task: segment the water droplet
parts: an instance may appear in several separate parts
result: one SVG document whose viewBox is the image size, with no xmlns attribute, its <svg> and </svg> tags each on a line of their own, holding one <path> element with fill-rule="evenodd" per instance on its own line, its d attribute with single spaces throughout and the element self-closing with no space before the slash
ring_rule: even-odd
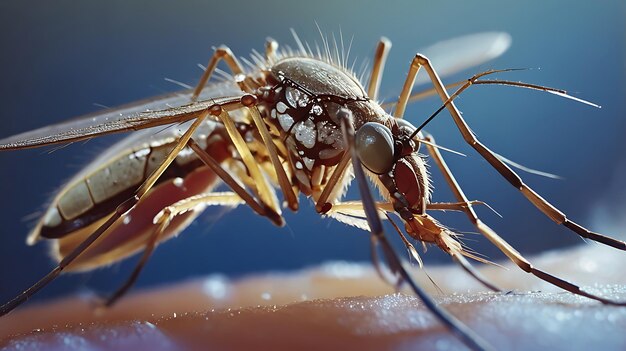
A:
<svg viewBox="0 0 626 351">
<path fill-rule="evenodd" d="M 173 180 L 173 184 L 177 187 L 182 187 L 184 183 L 184 182 L 183 178 L 179 177 L 178 177 Z"/>
<path fill-rule="evenodd" d="M 309 97 L 307 95 L 303 95 L 298 101 L 298 105 L 301 107 L 306 107 L 309 102 Z"/>
<path fill-rule="evenodd" d="M 317 116 L 321 115 L 323 111 L 323 110 L 321 106 L 316 104 L 317 105 L 313 105 L 311 109 L 311 113 Z"/>
</svg>

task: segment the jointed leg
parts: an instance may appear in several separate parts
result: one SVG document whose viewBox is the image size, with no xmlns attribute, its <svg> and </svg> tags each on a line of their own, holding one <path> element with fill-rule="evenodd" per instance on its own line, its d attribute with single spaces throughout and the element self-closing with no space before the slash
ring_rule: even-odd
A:
<svg viewBox="0 0 626 351">
<path fill-rule="evenodd" d="M 104 301 L 103 307 L 110 307 L 117 301 L 130 289 L 137 279 L 143 268 L 152 254 L 156 246 L 159 237 L 165 228 L 158 224 L 159 225 L 149 237 L 143 252 L 131 275 L 127 278 L 126 282 L 121 286 Z"/>
<path fill-rule="evenodd" d="M 536 207 L 555 222 L 564 226 L 581 236 L 622 250 L 626 250 L 626 242 L 614 239 L 598 233 L 592 232 L 576 223 L 567 219 L 566 215 L 551 204 L 523 182 L 521 178 L 512 170 L 496 155 L 479 141 L 472 132 L 467 124 L 461 116 L 453 101 L 450 101 L 450 97 L 440 79 L 427 58 L 419 54 L 417 54 L 412 63 L 406 80 L 396 109 L 395 116 L 399 118 L 403 116 L 405 108 L 409 98 L 412 87 L 420 67 L 424 67 L 440 97 L 446 104 L 447 108 L 465 141 L 471 146 L 486 160 L 512 185 L 516 188 Z"/>
<path fill-rule="evenodd" d="M 316 202 L 315 208 L 318 213 L 324 214 L 330 211 L 333 205 L 327 202 L 329 198 L 337 186 L 341 186 L 341 181 L 345 175 L 347 169 L 350 164 L 351 156 L 349 152 L 346 152 L 338 164 L 333 171 L 330 178 L 327 182 L 322 192 Z"/>
<path fill-rule="evenodd" d="M 344 201 L 333 205 L 332 209 L 327 212 L 330 213 L 338 213 L 361 218 L 366 218 L 364 209 L 361 201 Z M 450 203 L 446 202 L 440 203 L 430 203 L 426 205 L 426 210 L 439 210 L 443 211 L 447 210 L 458 211 L 464 211 L 474 205 L 483 205 L 490 209 L 492 208 L 483 201 L 471 200 L 472 201 Z M 393 204 L 388 202 L 376 202 L 376 206 L 378 210 L 390 213 L 394 212 Z"/>
<path fill-rule="evenodd" d="M 274 212 L 280 214 L 280 207 L 275 198 L 274 194 L 262 173 L 247 144 L 236 127 L 228 112 L 216 105 L 215 108 L 211 108 L 210 112 L 222 122 L 230 138 L 241 157 L 251 176 L 255 182 L 256 187 L 254 190 L 261 201 L 270 206 Z M 279 156 L 275 145 L 267 127 L 262 119 L 256 106 L 256 97 L 252 95 L 244 95 L 241 99 L 241 108 L 247 108 L 257 129 L 261 135 L 262 141 L 265 146 L 278 179 L 279 185 L 287 202 L 289 207 L 294 211 L 298 209 L 298 200 L 294 193 Z"/>
<path fill-rule="evenodd" d="M 384 265 L 383 261 L 378 253 L 380 243 L 378 237 L 372 233 L 370 233 L 370 255 L 373 266 L 377 274 L 382 281 L 389 285 L 394 287 L 397 292 L 402 285 L 403 279 L 401 276 L 396 275 L 392 277 L 383 270 Z"/>
<path fill-rule="evenodd" d="M 602 302 L 606 304 L 617 305 L 626 305 L 626 303 L 617 302 L 593 295 L 581 290 L 580 287 L 533 267 L 531 263 L 509 244 L 505 240 L 500 237 L 489 227 L 481 221 L 474 210 L 471 205 L 461 209 L 478 230 L 490 241 L 495 245 L 512 261 L 523 270 L 534 275 L 543 280 L 570 292 Z M 437 164 L 442 171 L 446 181 L 457 198 L 460 202 L 468 202 L 467 198 L 439 152 L 435 147 L 427 145 L 430 153 Z M 432 136 L 427 135 L 425 139 L 435 144 L 435 142 Z"/>
<path fill-rule="evenodd" d="M 117 301 L 132 287 L 154 250 L 158 241 L 165 231 L 173 218 L 180 214 L 190 211 L 195 210 L 200 206 L 210 206 L 214 205 L 229 206 L 237 206 L 243 202 L 237 194 L 230 192 L 226 193 L 210 193 L 198 195 L 181 200 L 163 209 L 155 218 L 155 222 L 156 228 L 150 236 L 142 255 L 136 266 L 126 282 L 107 299 L 104 303 L 104 307 L 110 307 Z"/>
<path fill-rule="evenodd" d="M 256 200 L 225 170 L 222 167 L 214 158 L 203 149 L 192 139 L 189 141 L 189 146 L 208 167 L 227 185 L 256 213 L 269 219 L 278 226 L 285 224 L 283 218 L 270 207 L 264 203 Z"/>
<path fill-rule="evenodd" d="M 229 48 L 225 46 L 219 46 L 215 51 L 215 52 L 209 61 L 206 68 L 197 85 L 195 89 L 191 98 L 192 101 L 196 101 L 200 94 L 202 90 L 206 84 L 220 61 L 224 60 L 234 75 L 243 74 L 243 68 L 237 59 Z M 242 88 L 245 92 L 247 90 Z"/>
<path fill-rule="evenodd" d="M 254 158 L 249 147 L 237 128 L 227 111 L 223 110 L 219 105 L 215 105 L 209 109 L 211 114 L 217 117 L 224 126 L 227 133 L 233 144 L 238 152 L 250 175 L 255 182 L 256 187 L 253 190 L 261 201 L 272 208 L 276 213 L 280 214 L 280 208 L 267 181 L 261 171 L 257 162 Z"/>
<path fill-rule="evenodd" d="M 297 199 L 290 185 L 290 183 L 279 159 L 276 147 L 273 142 L 266 125 L 262 120 L 256 107 L 256 98 L 252 95 L 244 95 L 241 99 L 242 106 L 248 109 L 268 151 L 272 163 L 276 172 L 280 186 L 290 208 L 295 211 L 298 207 Z M 216 109 L 212 113 L 220 118 L 224 124 L 234 144 L 251 173 L 251 175 L 260 186 L 259 193 L 260 198 L 267 204 L 273 205 L 268 195 L 269 189 L 263 184 L 267 183 L 261 179 L 258 167 L 252 166 L 250 153 L 243 150 L 247 148 L 243 140 L 236 130 L 232 121 L 226 122 L 223 119 L 231 119 L 226 111 Z M 211 58 L 205 71 L 195 89 L 191 99 L 193 102 L 197 99 L 220 60 L 224 60 L 227 64 L 235 76 L 243 73 L 243 69 L 241 65 L 228 47 L 224 46 L 219 46 Z M 275 56 L 278 45 L 276 41 L 269 39 L 266 45 L 266 54 L 268 59 Z M 244 81 L 240 83 L 240 88 L 245 92 L 251 93 L 250 85 Z M 275 211 L 280 213 L 278 206 L 273 206 Z"/>
<path fill-rule="evenodd" d="M 277 176 L 280 188 L 284 195 L 288 205 L 293 211 L 297 211 L 298 207 L 298 200 L 294 192 L 278 154 L 277 150 L 266 124 L 261 117 L 256 106 L 257 101 L 255 97 L 251 95 L 242 96 L 242 103 L 249 111 L 252 117 L 254 123 L 261 136 Z"/>
</svg>

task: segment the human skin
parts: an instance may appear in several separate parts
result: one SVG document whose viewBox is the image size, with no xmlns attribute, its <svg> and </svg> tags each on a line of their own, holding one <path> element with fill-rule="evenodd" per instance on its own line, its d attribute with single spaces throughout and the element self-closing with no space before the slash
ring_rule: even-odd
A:
<svg viewBox="0 0 626 351">
<path fill-rule="evenodd" d="M 104 311 L 96 308 L 96 299 L 90 296 L 72 296 L 55 301 L 24 306 L 0 320 L 0 347 L 7 349 L 50 350 L 83 349 L 105 350 L 130 349 L 136 350 L 181 349 L 290 349 L 307 350 L 332 349 L 386 350 L 431 349 L 455 350 L 464 348 L 407 289 L 396 295 L 392 288 L 380 279 L 370 265 L 343 263 L 329 263 L 318 267 L 291 273 L 271 273 L 231 281 L 223 277 L 213 276 L 171 286 L 159 287 L 130 294 L 112 308 Z M 605 305 L 560 291 L 506 263 L 505 267 L 483 266 L 481 272 L 503 289 L 503 293 L 488 292 L 456 266 L 426 267 L 427 271 L 440 288 L 441 292 L 417 268 L 412 271 L 418 282 L 434 296 L 438 302 L 498 349 L 521 350 L 542 348 L 570 350 L 596 348 L 607 349 L 624 349 L 626 345 L 626 308 Z M 605 297 L 626 302 L 626 286 L 626 278 L 620 268 L 626 264 L 626 254 L 597 245 L 586 245 L 573 249 L 550 252 L 534 259 L 537 266 L 575 282 Z"/>
</svg>

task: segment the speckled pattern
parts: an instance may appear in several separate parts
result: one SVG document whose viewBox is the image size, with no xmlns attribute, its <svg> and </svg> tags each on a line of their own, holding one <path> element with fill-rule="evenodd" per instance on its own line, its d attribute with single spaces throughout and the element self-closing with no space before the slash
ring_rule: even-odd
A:
<svg viewBox="0 0 626 351">
<path fill-rule="evenodd" d="M 300 302 L 282 306 L 274 305 L 193 313 L 172 314 L 153 321 L 129 321 L 105 326 L 95 322 L 68 328 L 60 327 L 45 331 L 35 331 L 6 343 L 2 350 L 34 350 L 169 349 L 173 348 L 195 349 L 192 345 L 214 346 L 218 349 L 237 349 L 263 345 L 261 349 L 283 349 L 294 347 L 301 349 L 317 349 L 340 344 L 365 350 L 387 349 L 392 350 L 465 350 L 466 348 L 447 332 L 416 298 L 401 294 L 392 294 L 379 297 L 354 297 Z M 587 350 L 599 347 L 604 350 L 618 350 L 626 348 L 626 309 L 600 305 L 565 293 L 474 293 L 447 296 L 438 300 L 498 349 L 507 350 Z M 620 299 L 626 299 L 626 287 L 603 286 L 594 289 L 598 293 Z M 237 338 L 238 333 L 246 333 L 244 337 Z"/>
<path fill-rule="evenodd" d="M 48 305 L 33 305 L 15 312 L 0 322 L 2 350 L 104 350 L 131 349 L 135 350 L 186 349 L 287 349 L 310 350 L 329 349 L 391 350 L 466 350 L 465 346 L 445 330 L 417 298 L 406 294 L 394 294 L 391 288 L 379 279 L 370 265 L 336 262 L 293 273 L 275 273 L 233 281 L 221 276 L 212 276 L 177 286 L 133 294 L 102 315 L 93 314 L 93 298 L 68 298 Z M 626 348 L 626 308 L 605 305 L 552 288 L 506 264 L 506 270 L 499 267 L 483 267 L 482 271 L 488 278 L 507 290 L 501 293 L 486 292 L 458 268 L 449 266 L 426 267 L 445 294 L 437 294 L 436 290 L 418 270 L 413 271 L 419 282 L 434 295 L 438 302 L 499 350 L 590 350 L 622 350 Z M 587 246 L 571 250 L 550 253 L 532 260 L 539 266 L 583 285 L 583 289 L 618 301 L 626 301 L 626 286 L 619 271 L 626 259 L 623 253 L 596 246 Z M 587 265 L 590 260 L 605 268 L 600 271 Z"/>
</svg>

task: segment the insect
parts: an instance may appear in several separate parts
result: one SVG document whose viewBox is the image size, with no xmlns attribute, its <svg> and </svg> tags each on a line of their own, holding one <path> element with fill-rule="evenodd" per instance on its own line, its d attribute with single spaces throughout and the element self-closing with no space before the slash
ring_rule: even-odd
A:
<svg viewBox="0 0 626 351">
<path fill-rule="evenodd" d="M 369 80 L 363 84 L 345 64 L 345 57 L 326 43 L 313 50 L 294 35 L 298 49 L 279 50 L 277 42 L 269 39 L 264 55 L 255 52 L 243 66 L 227 46 L 217 48 L 195 89 L 161 97 L 0 140 L 0 150 L 11 150 L 72 142 L 112 133 L 134 130 L 138 131 L 111 148 L 76 176 L 59 193 L 28 238 L 29 244 L 48 239 L 59 264 L 49 274 L 0 308 L 0 315 L 5 315 L 65 271 L 87 270 L 113 263 L 140 251 L 143 255 L 128 280 L 104 302 L 110 306 L 131 287 L 158 243 L 182 231 L 206 206 L 234 206 L 243 204 L 277 225 L 283 225 L 282 206 L 297 212 L 300 194 L 312 199 L 318 212 L 370 232 L 375 266 L 386 264 L 394 275 L 393 284 L 407 283 L 446 327 L 473 349 L 490 349 L 489 345 L 435 303 L 409 276 L 384 234 L 381 217 L 391 222 L 414 257 L 419 260 L 416 250 L 395 222 L 399 219 L 411 240 L 434 244 L 447 253 L 469 273 L 490 288 L 497 289 L 475 271 L 465 257 L 482 260 L 462 246 L 456 234 L 431 216 L 432 211 L 450 209 L 464 212 L 481 233 L 524 271 L 573 293 L 613 305 L 624 304 L 587 293 L 576 286 L 535 267 L 478 218 L 473 206 L 482 204 L 468 199 L 449 170 L 434 138 L 422 129 L 444 109 L 451 115 L 463 139 L 544 214 L 583 237 L 625 250 L 626 243 L 583 229 L 535 192 L 507 165 L 511 162 L 492 152 L 475 137 L 452 100 L 472 85 L 499 84 L 540 90 L 578 100 L 559 90 L 523 83 L 484 78 L 506 70 L 482 72 L 461 83 L 451 96 L 427 56 L 416 54 L 393 112 L 376 101 L 390 42 L 384 38 L 378 43 Z M 443 105 L 418 127 L 403 119 L 407 103 L 423 94 L 411 94 L 419 71 L 425 71 Z M 431 184 L 421 147 L 427 150 L 458 200 L 454 203 L 431 203 Z M 206 85 L 222 60 L 233 73 L 223 82 Z M 341 201 L 351 180 L 356 179 L 361 193 L 361 201 Z M 488 45 L 503 38 L 495 33 L 461 40 L 466 43 Z M 380 191 L 383 202 L 375 202 L 367 185 L 369 179 Z M 221 181 L 230 189 L 227 193 L 213 191 Z M 179 123 L 180 128 L 161 128 Z"/>
</svg>

